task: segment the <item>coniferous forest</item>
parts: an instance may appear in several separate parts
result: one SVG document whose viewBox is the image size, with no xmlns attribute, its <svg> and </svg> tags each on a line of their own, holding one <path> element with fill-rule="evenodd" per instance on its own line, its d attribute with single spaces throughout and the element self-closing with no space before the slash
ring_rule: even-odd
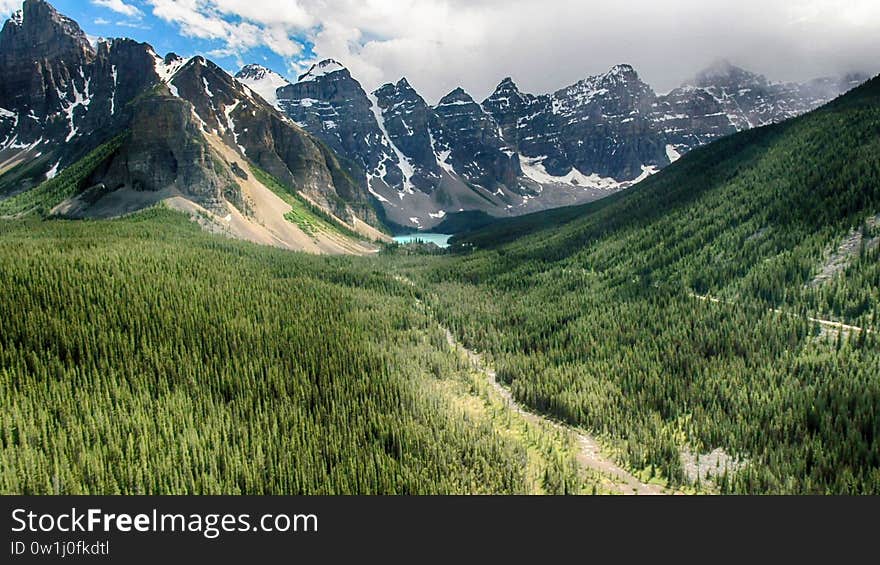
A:
<svg viewBox="0 0 880 565">
<path fill-rule="evenodd" d="M 490 361 L 515 398 L 532 409 L 595 434 L 620 464 L 670 486 L 734 493 L 880 493 L 880 215 L 880 83 L 876 80 L 817 112 L 789 122 L 736 135 L 694 152 L 638 187 L 589 205 L 505 221 L 457 239 L 450 254 L 408 254 L 392 247 L 376 258 L 320 258 L 270 249 L 203 233 L 184 216 L 159 208 L 110 222 L 23 218 L 0 222 L 0 491 L 7 493 L 285 493 L 290 494 L 587 492 L 592 480 L 573 471 L 564 441 L 501 432 L 498 419 L 468 408 L 466 377 L 467 365 L 448 348 L 442 327 Z M 683 455 L 723 451 L 729 464 L 711 480 L 688 476 Z M 841 243 L 856 237 L 855 251 L 840 258 Z M 539 470 L 527 462 L 541 451 Z"/>
</svg>

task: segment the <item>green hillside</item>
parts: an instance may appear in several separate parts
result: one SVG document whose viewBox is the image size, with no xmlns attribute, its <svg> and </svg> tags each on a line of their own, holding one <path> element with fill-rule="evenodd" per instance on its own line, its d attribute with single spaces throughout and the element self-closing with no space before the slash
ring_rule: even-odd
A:
<svg viewBox="0 0 880 565">
<path fill-rule="evenodd" d="M 33 215 L 44 217 L 50 214 L 52 209 L 65 200 L 78 194 L 88 188 L 87 183 L 88 177 L 110 157 L 123 143 L 127 134 L 120 135 L 101 145 L 53 178 L 46 180 L 31 190 L 0 200 L 0 218 L 12 216 Z M 17 178 L 21 169 L 28 169 L 29 163 L 11 171 L 2 178 Z"/>
</svg>

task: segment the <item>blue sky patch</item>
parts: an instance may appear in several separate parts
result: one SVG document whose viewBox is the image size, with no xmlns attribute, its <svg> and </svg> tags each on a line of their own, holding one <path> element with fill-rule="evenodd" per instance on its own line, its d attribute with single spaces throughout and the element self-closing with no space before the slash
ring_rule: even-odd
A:
<svg viewBox="0 0 880 565">
<path fill-rule="evenodd" d="M 75 20 L 89 36 L 106 38 L 125 37 L 151 44 L 160 56 L 173 52 L 185 57 L 204 55 L 234 75 L 244 64 L 257 63 L 270 68 L 289 79 L 295 81 L 297 63 L 308 60 L 314 56 L 309 43 L 305 37 L 292 37 L 304 49 L 295 59 L 285 59 L 265 46 L 261 46 L 230 54 L 227 44 L 221 39 L 213 40 L 190 37 L 183 33 L 177 24 L 165 21 L 153 15 L 152 6 L 140 0 L 126 0 L 126 4 L 137 8 L 142 13 L 137 16 L 128 16 L 85 0 L 51 0 L 52 5 L 61 13 Z M 234 17 L 224 17 L 226 21 L 236 23 L 241 20 Z M 9 14 L 3 13 L 3 19 Z"/>
</svg>

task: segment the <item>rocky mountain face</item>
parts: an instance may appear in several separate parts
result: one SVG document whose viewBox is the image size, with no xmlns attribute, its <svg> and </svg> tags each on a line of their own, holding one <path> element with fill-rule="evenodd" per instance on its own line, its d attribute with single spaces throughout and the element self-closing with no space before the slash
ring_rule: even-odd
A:
<svg viewBox="0 0 880 565">
<path fill-rule="evenodd" d="M 386 168 L 377 175 L 374 171 L 370 176 L 383 181 L 389 186 L 401 189 L 406 192 L 416 189 L 429 194 L 438 188 L 442 179 L 442 169 L 436 158 L 436 145 L 433 133 L 437 129 L 435 116 L 429 106 L 404 78 L 395 84 L 387 84 L 374 92 L 371 98 L 373 112 L 399 167 Z"/>
<path fill-rule="evenodd" d="M 641 81 L 634 69 L 627 65 L 618 65 L 605 74 L 588 78 L 548 96 L 537 98 L 527 113 L 513 116 L 521 126 L 517 136 L 521 141 L 515 146 L 518 152 L 529 158 L 553 177 L 564 177 L 575 170 L 583 174 L 625 181 L 631 181 L 641 176 L 648 167 L 658 168 L 665 164 L 665 140 L 654 127 L 653 116 L 657 104 L 656 96 L 648 85 Z M 503 110 L 494 114 L 498 120 L 510 120 Z M 510 88 L 503 85 L 498 88 L 505 90 Z"/>
<path fill-rule="evenodd" d="M 707 92 L 719 102 L 737 131 L 779 122 L 806 113 L 846 92 L 868 80 L 867 75 L 850 75 L 843 77 L 818 79 L 801 84 L 795 83 L 773 83 L 763 76 L 737 67 L 726 61 L 720 61 L 696 75 L 692 87 Z"/>
<path fill-rule="evenodd" d="M 866 80 L 857 74 L 839 79 L 821 79 L 803 84 L 775 83 L 725 62 L 699 73 L 695 80 L 663 96 L 656 93 L 630 65 L 620 65 L 551 94 L 535 95 L 522 92 L 511 78 L 505 78 L 488 98 L 480 104 L 459 87 L 431 108 L 404 78 L 396 84 L 386 84 L 369 95 L 340 63 L 329 60 L 317 64 L 296 83 L 276 90 L 280 108 L 292 119 L 358 167 L 351 174 L 366 175 L 371 192 L 381 201 L 388 219 L 404 227 L 425 229 L 441 222 L 448 214 L 474 210 L 496 215 L 512 215 L 591 200 L 641 181 L 691 150 L 739 130 L 781 121 L 810 111 Z"/>
<path fill-rule="evenodd" d="M 428 126 L 414 118 L 418 113 L 416 108 L 422 103 L 426 117 L 430 112 L 421 97 L 404 100 L 415 92 L 401 84 L 390 85 L 379 93 L 367 94 L 345 67 L 333 60 L 327 60 L 315 65 L 294 84 L 280 88 L 277 92 L 279 106 L 286 115 L 301 127 L 323 140 L 334 152 L 340 155 L 350 177 L 362 182 L 383 207 L 385 218 L 391 224 L 420 226 L 420 217 L 429 218 L 431 214 L 441 209 L 428 201 L 441 180 L 438 175 L 439 168 L 431 150 L 429 155 L 435 164 L 420 163 L 419 154 L 427 151 L 423 145 L 426 138 L 430 149 L 430 135 Z M 407 104 L 413 112 L 413 117 L 405 114 Z"/>
<path fill-rule="evenodd" d="M 0 41 L 0 198 L 25 191 L 59 174 L 90 151 L 120 134 L 125 139 L 119 148 L 94 170 L 89 179 L 89 196 L 61 207 L 76 216 L 88 216 L 91 210 L 102 216 L 128 211 L 176 195 L 217 216 L 241 215 L 245 223 L 257 212 L 260 198 L 254 197 L 249 170 L 252 163 L 299 192 L 305 198 L 345 222 L 379 224 L 375 203 L 364 182 L 353 179 L 327 145 L 300 128 L 271 104 L 273 93 L 260 85 L 284 86 L 275 75 L 235 78 L 203 57 L 184 59 L 173 54 L 160 58 L 149 45 L 125 39 L 102 41 L 93 47 L 77 24 L 42 0 L 26 0 L 21 11 L 4 24 Z"/>
<path fill-rule="evenodd" d="M 458 88 L 440 100 L 434 111 L 436 117 L 434 135 L 437 141 L 436 147 L 442 151 L 441 156 L 449 154 L 442 162 L 449 165 L 454 172 L 470 183 L 494 192 L 502 186 L 515 190 L 519 188 L 518 180 L 522 175 L 518 157 L 508 145 L 494 119 L 462 89 Z"/>
<path fill-rule="evenodd" d="M 207 210 L 218 212 L 223 211 L 225 202 L 229 202 L 240 210 L 246 210 L 246 203 L 234 179 L 232 164 L 217 158 L 201 135 L 202 123 L 185 100 L 174 96 L 162 95 L 147 98 L 135 108 L 128 138 L 122 146 L 90 180 L 91 186 L 102 185 L 109 191 L 123 190 L 127 187 L 139 194 L 158 194 L 170 189 L 180 193 Z"/>
<path fill-rule="evenodd" d="M 654 112 L 653 118 L 657 128 L 661 130 L 666 139 L 668 159 L 673 162 L 682 154 L 690 150 L 736 132 L 736 128 L 720 101 L 706 90 L 688 87 L 682 87 L 672 91 L 658 100 L 658 111 Z"/>
<path fill-rule="evenodd" d="M 398 163 L 375 119 L 371 102 L 358 82 L 353 79 L 349 71 L 334 61 L 329 60 L 316 65 L 295 84 L 283 87 L 277 91 L 279 107 L 293 120 L 302 127 L 322 139 L 331 149 L 353 161 L 361 171 L 375 171 L 385 163 L 393 162 L 396 169 Z"/>
<path fill-rule="evenodd" d="M 47 4 L 36 0 L 26 0 L 22 9 L 4 24 L 0 37 L 0 97 L 6 110 L 16 116 L 24 112 L 26 117 L 15 127 L 22 143 L 32 142 L 46 128 L 51 129 L 50 135 L 56 135 L 73 121 L 75 112 L 87 101 L 91 101 L 90 82 L 85 73 L 91 66 L 97 55 L 83 32 L 75 22 L 59 14 Z M 51 124 L 43 124 L 50 115 L 59 117 Z"/>
<path fill-rule="evenodd" d="M 62 156 L 58 166 L 63 167 L 79 152 L 74 149 L 93 144 L 82 138 L 97 130 L 113 130 L 126 105 L 154 82 L 153 59 L 144 45 L 125 39 L 104 41 L 93 47 L 77 24 L 59 13 L 43 0 L 26 0 L 22 9 L 4 24 L 0 37 L 0 113 L 4 117 L 0 149 L 29 149 L 40 143 L 67 144 L 74 148 Z"/>
<path fill-rule="evenodd" d="M 195 57 L 179 69 L 168 83 L 174 93 L 189 102 L 207 131 L 220 137 L 243 156 L 288 185 L 295 188 L 338 216 L 348 221 L 355 212 L 360 218 L 376 223 L 377 218 L 365 186 L 352 180 L 341 167 L 335 155 L 321 143 L 304 132 L 254 92 L 213 63 L 201 57 Z"/>
</svg>

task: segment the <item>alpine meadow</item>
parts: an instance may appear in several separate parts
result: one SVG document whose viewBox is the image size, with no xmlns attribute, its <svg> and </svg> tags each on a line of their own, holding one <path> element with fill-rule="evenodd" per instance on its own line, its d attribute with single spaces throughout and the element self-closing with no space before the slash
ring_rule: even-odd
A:
<svg viewBox="0 0 880 565">
<path fill-rule="evenodd" d="M 880 495 L 880 79 L 857 74 L 782 84 L 722 61 L 668 94 L 658 94 L 627 64 L 549 94 L 528 95 L 507 78 L 481 103 L 460 87 L 431 105 L 405 78 L 370 92 L 339 61 L 318 59 L 295 82 L 256 64 L 233 75 L 203 56 L 158 55 L 152 46 L 129 39 L 96 40 L 44 0 L 26 0 L 0 34 L 0 494 L 140 495 L 763 494 Z M 395 244 L 394 236 L 452 235 L 448 249 L 427 242 Z"/>
</svg>

